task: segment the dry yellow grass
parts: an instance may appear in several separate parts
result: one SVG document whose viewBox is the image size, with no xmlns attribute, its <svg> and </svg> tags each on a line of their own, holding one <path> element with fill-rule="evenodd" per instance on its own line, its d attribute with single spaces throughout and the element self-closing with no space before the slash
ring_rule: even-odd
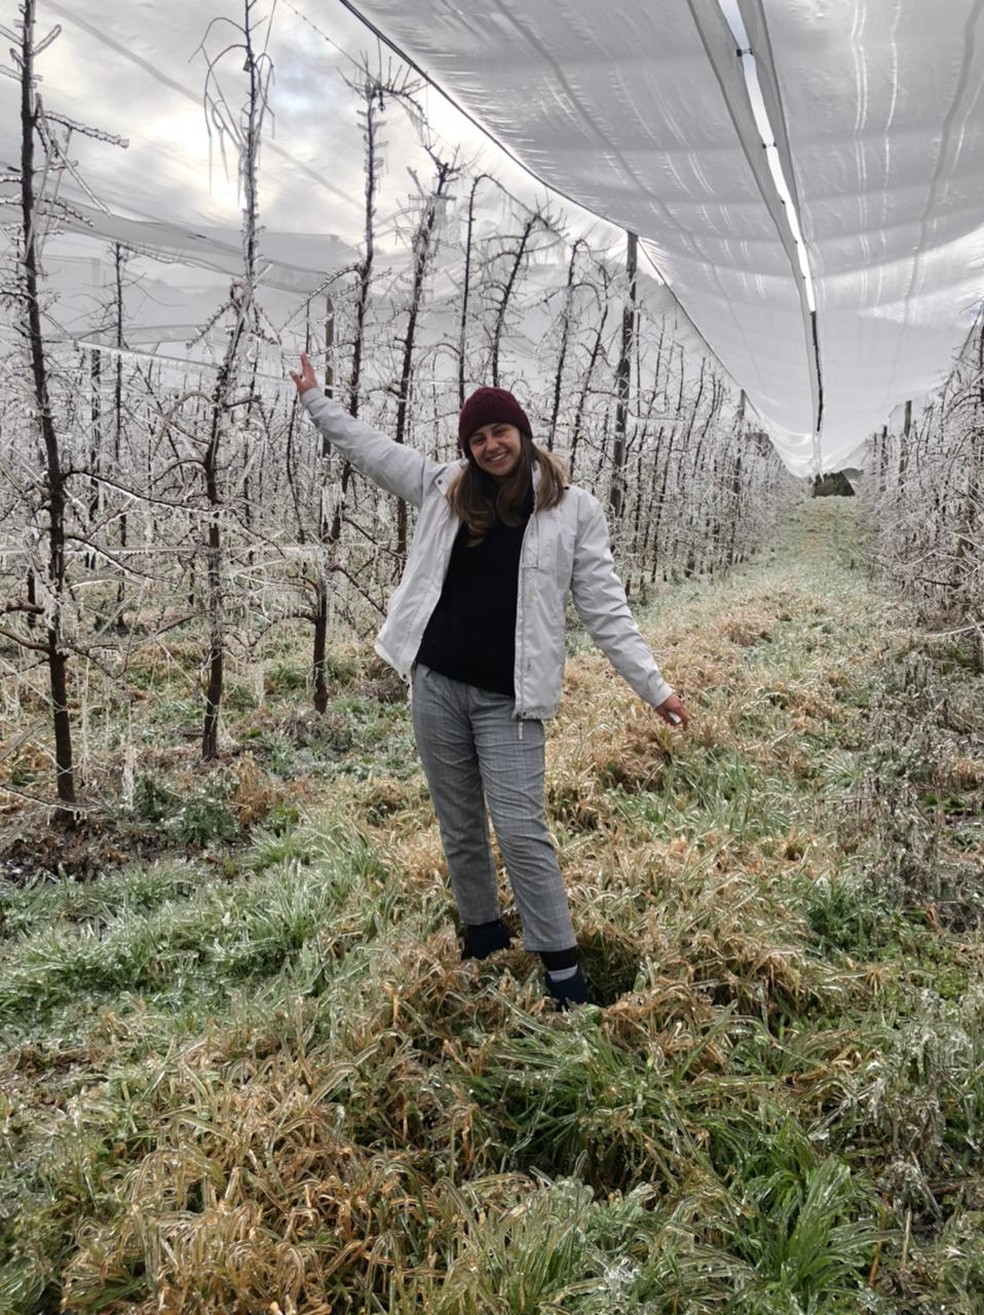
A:
<svg viewBox="0 0 984 1315">
<path fill-rule="evenodd" d="M 681 1244 L 704 1246 L 662 1308 L 722 1308 L 755 1274 L 734 1238 L 756 1227 L 760 1256 L 776 1229 L 755 1193 L 769 1173 L 788 1183 L 829 1154 L 855 1163 L 867 1191 L 834 1212 L 843 1233 L 869 1224 L 872 1199 L 892 1226 L 894 1204 L 878 1175 L 905 1151 L 929 1200 L 937 1180 L 965 1184 L 955 1151 L 979 1135 L 973 1103 L 906 1065 L 908 1037 L 892 1030 L 911 998 L 929 999 L 925 978 L 908 993 L 909 963 L 865 958 L 872 922 L 864 880 L 891 802 L 866 758 L 874 721 L 868 691 L 880 685 L 886 619 L 864 581 L 824 565 L 818 539 L 803 579 L 792 563 L 748 569 L 727 584 L 668 592 L 643 622 L 669 679 L 680 688 L 693 720 L 687 735 L 667 728 L 592 651 L 571 658 L 562 713 L 549 731 L 547 801 L 585 963 L 607 1006 L 559 1016 L 543 994 L 538 961 L 517 946 L 481 964 L 461 963 L 439 837 L 421 776 L 393 761 L 302 783 L 322 846 L 287 835 L 293 885 L 281 887 L 288 912 L 313 883 L 336 884 L 337 897 L 291 963 L 228 989 L 235 1002 L 159 1053 L 142 1048 L 142 1030 L 163 1025 L 145 1002 L 108 1005 L 70 1061 L 85 1078 L 38 1117 L 48 1136 L 71 1134 L 59 1171 L 80 1195 L 59 1280 L 65 1310 L 124 1315 L 276 1315 L 392 1310 L 395 1315 L 565 1309 L 565 1295 L 525 1306 L 502 1295 L 512 1274 L 554 1260 L 562 1226 L 584 1244 L 583 1219 L 562 1214 L 544 1179 L 594 1184 L 610 1247 L 604 1264 L 675 1265 Z M 296 784 L 270 778 L 256 754 L 226 764 L 235 781 L 231 802 L 245 822 L 289 798 Z M 953 740 L 934 758 L 932 785 L 978 797 L 984 769 L 965 741 Z M 952 993 L 981 977 L 980 947 L 957 953 L 930 898 L 924 911 Z M 24 1049 L 3 1079 L 23 1102 L 50 1077 L 48 1051 Z M 616 1222 L 632 1187 L 650 1193 L 631 1227 Z M 910 1084 L 893 1089 L 885 1067 L 891 1043 Z M 878 1262 L 899 1284 L 913 1283 L 914 1267 L 891 1269 L 887 1248 Z M 908 1117 L 920 1116 L 918 1144 L 903 1147 Z M 878 1118 L 889 1121 L 899 1146 L 886 1145 Z M 810 512 L 817 537 L 832 508 Z M 852 1261 L 846 1271 L 855 1284 L 871 1270 Z M 503 873 L 505 917 L 517 924 Z M 896 726 L 883 708 L 874 729 Z M 939 1227 L 926 1211 L 922 1239 Z M 597 1251 L 583 1269 L 597 1278 Z"/>
</svg>

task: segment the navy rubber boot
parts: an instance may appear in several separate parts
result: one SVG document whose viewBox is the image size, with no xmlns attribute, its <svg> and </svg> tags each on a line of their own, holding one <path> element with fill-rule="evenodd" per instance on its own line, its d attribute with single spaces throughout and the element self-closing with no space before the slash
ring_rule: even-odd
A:
<svg viewBox="0 0 984 1315">
<path fill-rule="evenodd" d="M 497 951 L 508 948 L 511 943 L 511 937 L 508 929 L 500 918 L 491 922 L 478 925 L 464 925 L 464 946 L 462 952 L 462 959 L 484 960 Z"/>
<path fill-rule="evenodd" d="M 546 980 L 547 991 L 554 998 L 558 1010 L 566 1011 L 575 1006 L 588 1003 L 588 983 L 579 965 L 572 976 L 559 981 L 552 980 L 548 973 Z"/>
</svg>

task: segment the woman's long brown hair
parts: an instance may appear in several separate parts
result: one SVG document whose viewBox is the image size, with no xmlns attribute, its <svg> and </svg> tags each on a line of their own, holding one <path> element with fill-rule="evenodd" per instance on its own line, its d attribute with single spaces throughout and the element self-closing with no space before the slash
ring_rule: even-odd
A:
<svg viewBox="0 0 984 1315">
<path fill-rule="evenodd" d="M 534 463 L 539 466 L 540 476 L 536 494 L 536 512 L 546 510 L 560 503 L 568 483 L 564 467 L 554 455 L 538 448 L 524 432 L 519 460 L 514 471 L 501 480 L 494 479 L 481 470 L 470 458 L 448 491 L 448 500 L 455 515 L 468 526 L 470 547 L 481 542 L 497 518 L 514 527 L 521 523 L 523 510 L 529 495 Z"/>
</svg>

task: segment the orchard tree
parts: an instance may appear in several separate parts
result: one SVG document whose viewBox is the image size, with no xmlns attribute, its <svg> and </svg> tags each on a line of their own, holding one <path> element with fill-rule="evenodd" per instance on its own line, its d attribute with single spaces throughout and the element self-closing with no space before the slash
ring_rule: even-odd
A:
<svg viewBox="0 0 984 1315">
<path fill-rule="evenodd" d="M 870 459 L 861 485 L 874 531 L 875 560 L 879 570 L 905 593 L 926 623 L 947 627 L 968 642 L 978 669 L 984 671 L 984 313 L 980 311 L 941 391 L 916 415 L 910 401 L 870 443 Z"/>
<path fill-rule="evenodd" d="M 21 647 L 42 655 L 47 666 L 54 735 L 56 787 L 59 817 L 66 822 L 75 819 L 77 798 L 69 699 L 69 644 L 66 636 L 65 613 L 68 582 L 67 551 L 72 495 L 72 471 L 66 460 L 66 446 L 57 424 L 51 358 L 44 331 L 46 289 L 42 257 L 46 234 L 66 215 L 67 206 L 54 194 L 67 173 L 84 188 L 68 153 L 73 134 L 125 146 L 123 140 L 47 111 L 37 89 L 36 60 L 60 34 L 57 26 L 40 40 L 36 34 L 36 0 L 22 0 L 17 31 L 2 30 L 12 43 L 13 70 L 3 70 L 18 81 L 20 89 L 20 165 L 16 175 L 20 197 L 19 218 L 13 236 L 17 263 L 7 295 L 14 305 L 15 318 L 27 364 L 30 399 L 25 417 L 37 446 L 41 473 L 38 512 L 38 543 L 43 552 L 28 570 L 24 596 L 10 599 L 3 605 L 6 615 L 40 623 L 11 633 Z"/>
<path fill-rule="evenodd" d="M 218 757 L 219 715 L 224 686 L 227 598 L 225 524 L 229 493 L 224 480 L 226 448 L 242 443 L 243 435 L 236 411 L 249 405 L 252 389 L 243 389 L 243 378 L 265 333 L 256 297 L 259 248 L 259 159 L 264 121 L 269 111 L 268 93 L 273 70 L 268 53 L 256 49 L 254 38 L 256 0 L 245 0 L 242 24 L 224 18 L 212 20 L 200 48 L 207 61 L 204 98 L 207 123 L 224 156 L 227 142 L 235 152 L 242 209 L 241 233 L 242 277 L 233 282 L 228 300 L 207 328 L 225 319 L 226 343 L 210 395 L 207 436 L 200 446 L 199 466 L 206 499 L 206 610 L 208 641 L 201 747 L 202 757 L 207 760 Z M 231 108 L 219 74 L 230 64 L 246 76 L 245 95 L 237 111 Z M 217 36 L 221 46 L 215 53 L 209 48 Z"/>
<path fill-rule="evenodd" d="M 426 145 L 426 150 L 433 167 L 433 180 L 429 188 L 424 187 L 416 175 L 412 175 L 417 186 L 416 201 L 419 216 L 411 238 L 412 270 L 405 326 L 398 341 L 400 346 L 399 375 L 394 387 L 397 398 L 396 422 L 393 437 L 399 445 L 406 442 L 412 396 L 417 332 L 423 309 L 427 279 L 437 254 L 439 237 L 451 185 L 461 171 L 457 159 L 443 160 L 432 146 Z M 408 542 L 408 519 L 406 503 L 401 498 L 398 502 L 396 554 L 397 563 L 402 564 L 406 558 Z"/>
</svg>

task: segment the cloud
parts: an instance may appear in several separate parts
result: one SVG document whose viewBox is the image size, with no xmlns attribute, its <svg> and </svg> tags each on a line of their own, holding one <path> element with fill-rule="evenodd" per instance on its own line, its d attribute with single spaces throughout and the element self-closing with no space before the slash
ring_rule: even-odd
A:
<svg viewBox="0 0 984 1315">
<path fill-rule="evenodd" d="M 157 6 L 139 3 L 123 6 L 109 0 L 53 0 L 45 7 L 61 22 L 61 35 L 37 61 L 45 108 L 130 141 L 126 153 L 76 135 L 71 145 L 88 184 L 113 209 L 159 220 L 186 221 L 198 215 L 214 222 L 239 222 L 234 147 L 228 177 L 223 164 L 220 133 L 209 130 L 203 103 L 207 64 L 202 41 L 219 60 L 217 84 L 233 119 L 247 92 L 235 22 L 242 13 L 242 5 L 218 5 L 222 22 L 208 26 L 201 5 L 187 0 L 170 0 L 166 24 Z M 266 43 L 275 70 L 263 148 L 263 180 L 269 207 L 263 221 L 271 228 L 357 232 L 360 222 L 361 142 L 353 111 L 343 116 L 339 107 L 348 94 L 338 72 L 344 58 L 331 46 L 319 51 L 296 17 L 287 10 L 269 35 L 260 24 L 256 39 L 259 49 Z M 4 156 L 13 162 L 18 157 L 15 83 L 3 80 L 4 116 L 0 136 Z"/>
</svg>

